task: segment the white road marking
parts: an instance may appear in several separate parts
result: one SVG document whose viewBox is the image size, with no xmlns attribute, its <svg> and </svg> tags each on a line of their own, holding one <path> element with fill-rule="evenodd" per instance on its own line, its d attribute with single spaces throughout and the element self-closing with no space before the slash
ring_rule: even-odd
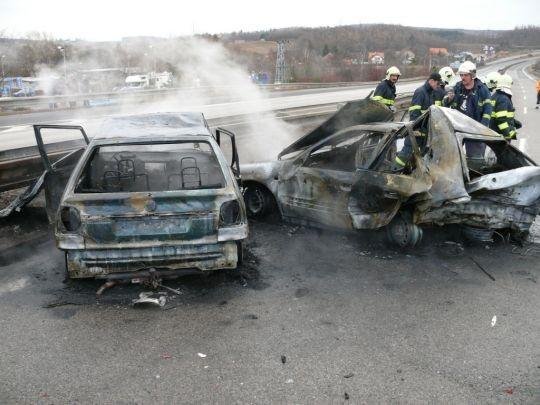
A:
<svg viewBox="0 0 540 405">
<path fill-rule="evenodd" d="M 527 114 L 527 107 L 523 107 L 523 114 Z"/>
<path fill-rule="evenodd" d="M 525 138 L 520 138 L 518 141 L 518 146 L 517 146 L 520 151 L 524 152 L 526 151 L 527 143 L 527 139 Z"/>
<path fill-rule="evenodd" d="M 525 69 L 528 65 L 527 65 L 525 66 L 521 69 L 521 71 L 522 73 L 531 80 L 534 81 L 536 81 L 533 77 L 526 72 Z"/>
</svg>

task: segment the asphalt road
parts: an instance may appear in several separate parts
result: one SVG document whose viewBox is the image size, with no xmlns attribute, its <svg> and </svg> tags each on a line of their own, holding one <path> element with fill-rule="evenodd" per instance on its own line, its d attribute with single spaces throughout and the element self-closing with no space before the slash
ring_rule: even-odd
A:
<svg viewBox="0 0 540 405">
<path fill-rule="evenodd" d="M 62 254 L 55 249 L 42 207 L 43 201 L 38 199 L 26 210 L 0 223 L 0 403 L 277 403 L 428 403 L 540 403 L 540 291 L 540 246 L 535 244 L 519 247 L 501 243 L 488 246 L 463 246 L 454 228 L 428 230 L 421 247 L 412 252 L 398 252 L 385 246 L 379 233 L 348 235 L 274 223 L 252 222 L 246 264 L 237 271 L 170 281 L 165 284 L 181 291 L 180 297 L 168 292 L 165 308 L 134 308 L 129 304 L 146 288 L 136 285 L 114 287 L 98 300 L 94 294 L 100 282 L 64 282 Z M 520 132 L 521 146 L 539 161 L 540 153 L 535 137 L 540 111 L 534 109 L 534 84 L 518 66 L 514 67 L 516 116 L 526 124 Z M 249 139 L 250 123 L 231 124 L 241 140 Z M 293 134 L 306 130 L 287 124 Z"/>
<path fill-rule="evenodd" d="M 1 241 L 4 248 L 0 257 L 0 340 L 0 402 L 7 403 L 363 403 L 478 403 L 495 402 L 538 403 L 540 397 L 539 309 L 540 249 L 537 245 L 520 248 L 508 245 L 460 248 L 451 232 L 429 232 L 421 248 L 409 253 L 392 251 L 379 242 L 379 234 L 353 236 L 270 223 L 252 223 L 246 265 L 238 271 L 166 282 L 168 286 L 179 289 L 182 295 L 169 294 L 165 308 L 132 308 L 129 302 L 145 289 L 135 285 L 115 287 L 98 300 L 94 294 L 99 282 L 63 282 L 63 255 L 55 249 L 41 211 L 35 207 L 3 223 Z"/>
</svg>

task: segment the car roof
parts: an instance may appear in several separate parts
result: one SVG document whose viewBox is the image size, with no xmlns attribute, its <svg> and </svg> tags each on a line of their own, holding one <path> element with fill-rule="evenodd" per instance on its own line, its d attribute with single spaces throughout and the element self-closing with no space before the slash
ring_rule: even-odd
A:
<svg viewBox="0 0 540 405">
<path fill-rule="evenodd" d="M 479 135 L 486 139 L 500 140 L 504 140 L 504 137 L 486 126 L 478 122 L 455 109 L 437 106 L 430 106 L 431 112 L 429 113 L 433 116 L 434 110 L 440 111 L 449 121 L 454 130 L 454 131 L 468 134 Z"/>
<path fill-rule="evenodd" d="M 141 138 L 149 138 L 156 137 L 156 141 L 178 139 L 190 136 L 196 136 L 200 138 L 202 136 L 211 137 L 212 135 L 205 119 L 202 113 L 194 112 L 183 112 L 179 113 L 157 113 L 117 116 L 109 118 L 104 121 L 94 139 L 100 141 L 105 140 L 116 139 L 129 140 Z"/>
</svg>

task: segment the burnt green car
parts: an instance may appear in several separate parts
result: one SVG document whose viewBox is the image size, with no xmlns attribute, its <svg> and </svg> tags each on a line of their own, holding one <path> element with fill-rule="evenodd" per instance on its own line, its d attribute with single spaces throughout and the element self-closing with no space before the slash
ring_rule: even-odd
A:
<svg viewBox="0 0 540 405">
<path fill-rule="evenodd" d="M 88 144 L 77 148 L 52 164 L 44 150 L 42 155 L 48 168 L 44 183 L 49 215 L 54 221 L 57 247 L 65 252 L 68 276 L 74 278 L 126 279 L 149 276 L 171 276 L 224 269 L 235 269 L 242 259 L 242 242 L 249 234 L 244 203 L 240 189 L 239 166 L 233 134 L 220 128 L 213 136 L 202 114 L 194 113 L 141 115 L 114 118 L 105 122 L 100 131 Z M 47 128 L 63 129 L 63 126 L 35 126 L 36 137 L 43 147 L 41 131 Z M 230 160 L 226 159 L 220 146 L 225 134 L 229 143 Z"/>
</svg>

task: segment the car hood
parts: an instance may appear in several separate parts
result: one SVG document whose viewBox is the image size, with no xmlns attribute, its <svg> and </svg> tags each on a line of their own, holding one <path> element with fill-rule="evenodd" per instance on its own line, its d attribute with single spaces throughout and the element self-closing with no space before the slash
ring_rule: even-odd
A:
<svg viewBox="0 0 540 405">
<path fill-rule="evenodd" d="M 383 122 L 392 121 L 393 117 L 393 113 L 386 107 L 380 103 L 369 99 L 362 99 L 348 102 L 334 114 L 320 125 L 284 149 L 278 156 L 278 159 L 285 155 L 304 149 L 311 146 L 345 128 L 356 125 L 375 122 Z"/>
</svg>

